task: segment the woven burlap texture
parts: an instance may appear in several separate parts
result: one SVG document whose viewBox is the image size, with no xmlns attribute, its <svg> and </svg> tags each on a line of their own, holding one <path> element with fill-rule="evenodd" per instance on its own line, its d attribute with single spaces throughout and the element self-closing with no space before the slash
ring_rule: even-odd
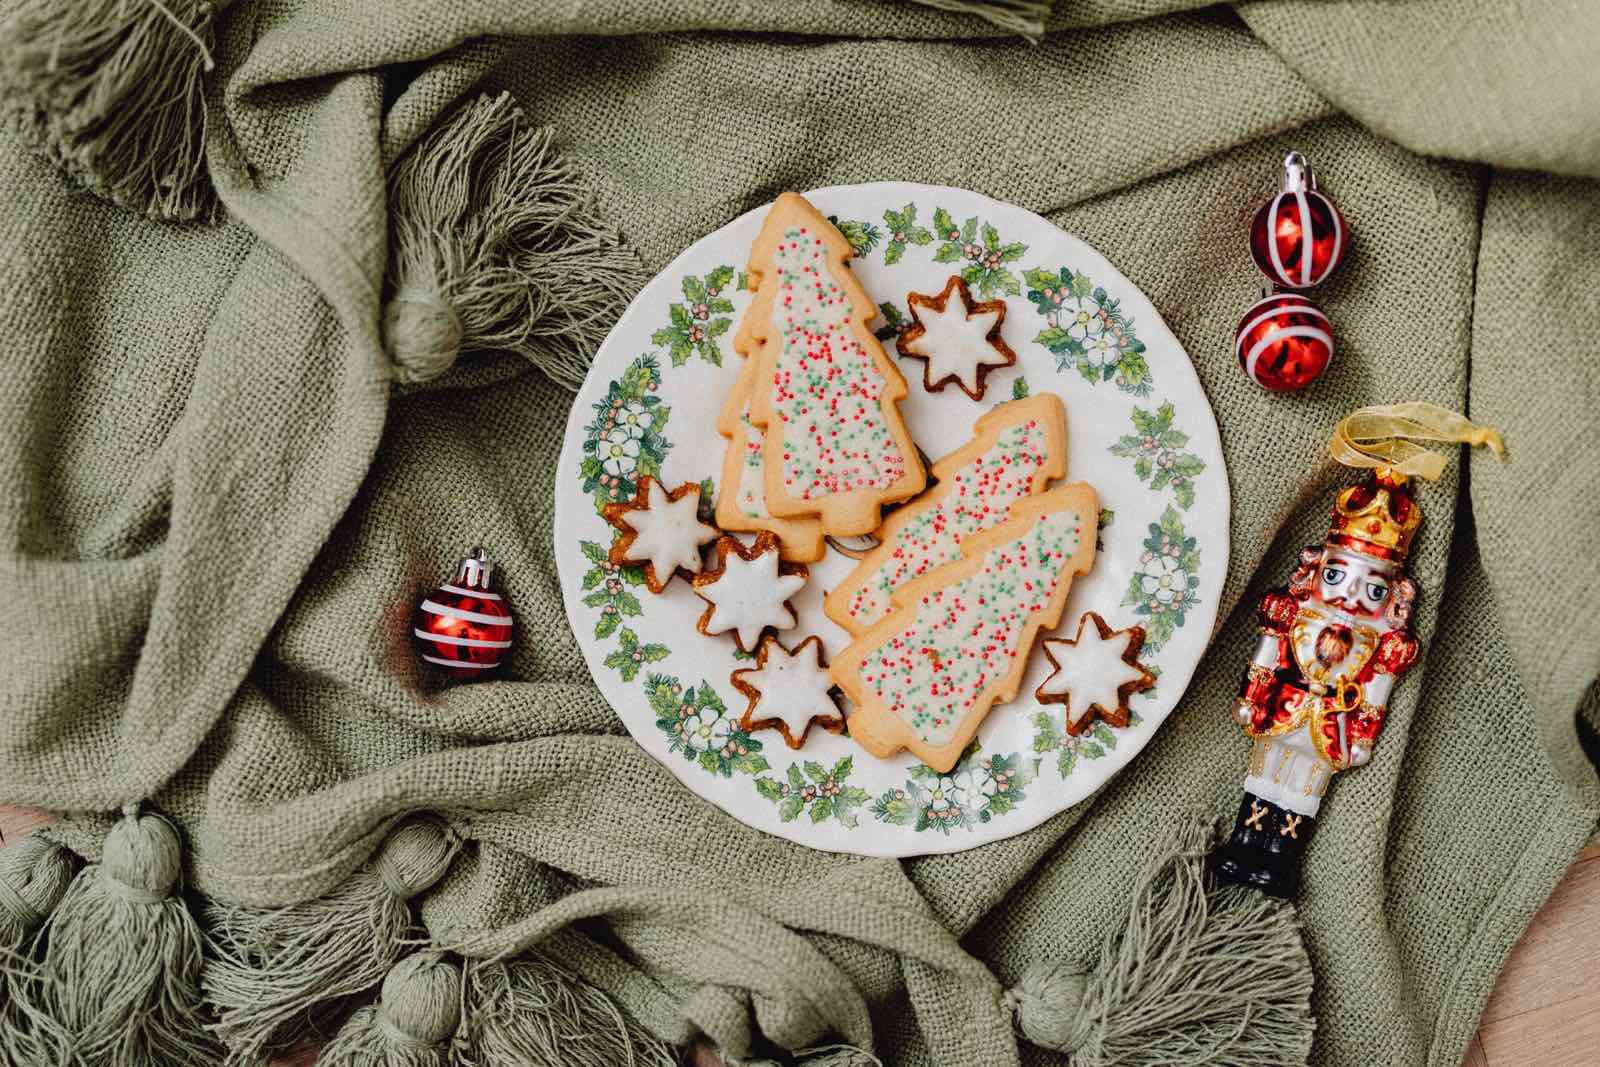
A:
<svg viewBox="0 0 1600 1067">
<path fill-rule="evenodd" d="M 1180 0 L 1070 2 L 1036 48 L 957 15 L 868 0 L 595 2 L 564 14 L 517 2 L 343 4 L 239 2 L 220 19 L 206 146 L 228 220 L 218 228 L 153 224 L 81 195 L 7 138 L 0 156 L 0 321 L 7 365 L 0 394 L 0 517 L 12 634 L 0 647 L 0 799 L 83 811 L 150 797 L 187 832 L 196 889 L 222 900 L 270 905 L 323 893 L 363 861 L 394 819 L 416 808 L 452 813 L 475 843 L 423 905 L 431 927 L 461 940 L 603 914 L 619 945 L 565 932 L 553 944 L 664 1035 L 685 1037 L 689 1019 L 735 1044 L 754 1026 L 794 1045 L 872 1024 L 885 1063 L 1057 1063 L 1010 1040 L 997 996 L 1033 960 L 1092 957 L 1152 842 L 1187 809 L 1231 810 L 1246 754 L 1228 711 L 1254 636 L 1253 601 L 1322 530 L 1330 494 L 1349 477 L 1322 452 L 1336 418 L 1361 404 L 1430 399 L 1504 430 L 1511 458 L 1463 457 L 1421 495 L 1427 521 L 1413 557 L 1426 657 L 1400 689 L 1375 763 L 1338 784 L 1308 861 L 1301 909 L 1317 974 L 1318 1064 L 1456 1064 L 1505 953 L 1595 825 L 1600 796 L 1575 723 L 1600 667 L 1593 413 L 1600 402 L 1600 300 L 1589 277 L 1600 211 L 1600 17 L 1591 3 L 1287 2 L 1195 11 Z M 966 186 L 1038 211 L 1098 247 L 1146 292 L 1190 353 L 1218 416 L 1231 477 L 1233 545 L 1218 634 L 1186 697 L 1147 750 L 1103 793 L 1026 835 L 965 853 L 898 864 L 814 853 L 752 831 L 694 797 L 628 739 L 590 680 L 562 610 L 551 547 L 553 472 L 571 397 L 512 356 L 474 355 L 428 387 L 392 388 L 379 334 L 387 232 L 384 167 L 463 97 L 505 88 L 546 125 L 647 269 L 658 269 L 690 241 L 785 189 L 893 178 Z M 1231 332 L 1259 285 L 1242 234 L 1291 146 L 1312 158 L 1357 234 L 1344 265 L 1316 297 L 1335 322 L 1341 351 L 1321 383 L 1300 395 L 1268 396 L 1238 373 Z M 406 638 L 411 605 L 473 544 L 489 546 L 522 626 L 503 680 L 452 687 L 420 672 Z M 1073 476 L 1093 479 L 1093 457 L 1072 457 Z"/>
</svg>

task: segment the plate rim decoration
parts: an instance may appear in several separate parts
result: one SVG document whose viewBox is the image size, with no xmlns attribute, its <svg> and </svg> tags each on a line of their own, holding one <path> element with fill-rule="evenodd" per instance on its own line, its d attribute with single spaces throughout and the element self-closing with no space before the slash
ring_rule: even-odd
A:
<svg viewBox="0 0 1600 1067">
<path fill-rule="evenodd" d="M 882 181 L 821 187 L 804 193 L 856 246 L 855 270 L 880 308 L 879 337 L 893 336 L 908 287 L 926 290 L 934 273 L 961 274 L 978 299 L 1007 299 L 1006 336 L 1017 363 L 990 373 L 982 403 L 955 389 L 925 393 L 918 361 L 899 359 L 891 339 L 884 346 L 909 383 L 902 410 L 943 441 L 922 446 L 932 461 L 961 443 L 981 413 L 1006 400 L 1047 388 L 1064 400 L 1068 427 L 1067 475 L 1053 484 L 1087 481 L 1101 492 L 1101 560 L 1076 586 L 1059 626 L 1040 637 L 1061 636 L 1091 609 L 1118 627 L 1142 623 L 1158 686 L 1135 697 L 1128 727 L 1095 726 L 1073 739 L 1048 717 L 1061 709 L 1034 700 L 1036 662 L 1016 699 L 991 710 L 972 749 L 947 773 L 934 772 L 906 753 L 879 761 L 842 736 L 813 730 L 801 750 L 790 750 L 777 730 L 747 733 L 738 726 L 746 702 L 730 682 L 731 671 L 751 663 L 735 657 L 732 639 L 704 637 L 693 628 L 699 604 L 680 575 L 659 598 L 605 559 L 612 533 L 597 506 L 666 464 L 669 490 L 699 471 L 708 483 L 721 476 L 723 452 L 715 418 L 741 361 L 730 342 L 748 296 L 739 288 L 754 236 L 770 204 L 764 202 L 690 244 L 640 290 L 604 340 L 568 414 L 557 476 L 552 538 L 566 616 L 593 680 L 635 741 L 693 792 L 749 826 L 819 850 L 882 858 L 956 852 L 1021 833 L 1091 797 L 1141 751 L 1183 695 L 1214 632 L 1230 549 L 1231 491 L 1214 411 L 1188 355 L 1146 296 L 1097 250 L 1034 212 L 966 189 L 910 182 Z M 834 582 L 853 562 L 831 550 L 813 570 L 800 626 L 778 636 L 788 648 L 816 633 L 835 651 L 844 633 L 822 614 L 819 569 Z"/>
</svg>

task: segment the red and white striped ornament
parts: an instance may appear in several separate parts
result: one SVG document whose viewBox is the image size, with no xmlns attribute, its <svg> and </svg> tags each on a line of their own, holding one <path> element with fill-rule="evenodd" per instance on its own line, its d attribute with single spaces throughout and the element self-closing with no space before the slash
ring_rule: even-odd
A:
<svg viewBox="0 0 1600 1067">
<path fill-rule="evenodd" d="M 1326 315 L 1305 297 L 1297 293 L 1279 293 L 1266 296 L 1248 309 L 1236 330 L 1236 354 L 1246 374 L 1270 391 L 1291 391 L 1303 388 L 1319 377 L 1334 356 L 1334 345 L 1331 324 Z"/>
<path fill-rule="evenodd" d="M 462 561 L 455 579 L 442 585 L 421 600 L 413 619 L 413 634 L 421 659 L 459 677 L 468 678 L 484 677 L 498 665 L 511 642 L 515 618 L 501 595 L 491 590 L 493 566 L 480 547 Z"/>
<path fill-rule="evenodd" d="M 1250 249 L 1257 267 L 1276 285 L 1297 289 L 1311 288 L 1325 280 L 1338 264 L 1349 241 L 1344 221 L 1334 202 L 1317 190 L 1315 177 L 1303 155 L 1293 151 L 1285 157 L 1281 191 L 1256 212 L 1250 228 Z"/>
</svg>

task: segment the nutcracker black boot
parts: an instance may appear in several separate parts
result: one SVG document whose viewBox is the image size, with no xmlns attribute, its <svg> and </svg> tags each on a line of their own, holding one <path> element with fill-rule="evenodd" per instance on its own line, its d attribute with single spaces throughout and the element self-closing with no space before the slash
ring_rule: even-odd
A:
<svg viewBox="0 0 1600 1067">
<path fill-rule="evenodd" d="M 1268 877 L 1257 885 L 1262 891 L 1274 896 L 1289 898 L 1294 896 L 1298 889 L 1300 860 L 1316 824 L 1315 817 L 1299 814 L 1274 805 L 1271 817 L 1272 828 L 1264 843 L 1268 859 L 1266 866 Z"/>
<path fill-rule="evenodd" d="M 1274 822 L 1276 806 L 1248 792 L 1243 795 L 1234 828 L 1228 840 L 1210 855 L 1207 866 L 1213 879 L 1220 884 L 1240 884 L 1262 888 L 1276 878 L 1272 868 L 1275 861 L 1268 849 L 1270 835 L 1276 833 Z"/>
</svg>

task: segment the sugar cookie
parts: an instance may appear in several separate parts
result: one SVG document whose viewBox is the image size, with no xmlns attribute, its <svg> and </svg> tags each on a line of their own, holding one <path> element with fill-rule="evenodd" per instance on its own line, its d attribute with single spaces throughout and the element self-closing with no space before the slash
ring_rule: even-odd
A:
<svg viewBox="0 0 1600 1067">
<path fill-rule="evenodd" d="M 822 558 L 825 548 L 820 519 L 816 515 L 779 518 L 771 515 L 766 506 L 766 493 L 763 431 L 751 423 L 749 417 L 749 397 L 758 362 L 747 358 L 734 386 L 725 400 L 718 417 L 718 430 L 729 442 L 724 456 L 715 507 L 716 522 L 723 530 L 753 532 L 769 529 L 779 537 L 781 558 L 788 561 L 814 562 Z"/>
<path fill-rule="evenodd" d="M 698 520 L 700 485 L 687 482 L 669 493 L 650 475 L 639 477 L 634 500 L 604 505 L 602 512 L 606 521 L 624 534 L 610 548 L 609 557 L 614 564 L 642 564 L 645 585 L 654 593 L 661 593 L 679 569 L 696 576 L 702 569 L 700 547 L 717 538 L 719 530 Z"/>
<path fill-rule="evenodd" d="M 949 382 L 955 381 L 972 400 L 981 400 L 986 390 L 984 378 L 992 368 L 1015 365 L 1016 355 L 1000 336 L 1007 306 L 1003 299 L 980 303 L 973 302 L 967 285 L 959 275 L 952 275 L 941 292 L 934 296 L 912 292 L 906 297 L 913 322 L 902 330 L 896 345 L 900 354 L 924 359 L 923 387 L 930 392 L 942 391 Z"/>
<path fill-rule="evenodd" d="M 769 633 L 760 640 L 756 653 L 756 667 L 736 670 L 731 674 L 731 684 L 750 700 L 739 724 L 743 730 L 777 729 L 791 749 L 800 749 L 813 723 L 836 734 L 843 729 L 844 720 L 832 693 L 834 686 L 823 653 L 821 638 L 809 636 L 790 651 Z"/>
<path fill-rule="evenodd" d="M 1046 639 L 1040 643 L 1054 671 L 1035 691 L 1039 702 L 1065 704 L 1065 731 L 1075 736 L 1090 728 L 1096 716 L 1116 727 L 1128 726 L 1130 711 L 1128 700 L 1132 693 L 1153 687 L 1156 678 L 1137 661 L 1145 632 L 1140 625 L 1114 631 L 1098 613 L 1086 612 L 1079 620 L 1075 639 Z"/>
<path fill-rule="evenodd" d="M 694 592 L 709 604 L 698 623 L 699 632 L 711 636 L 732 632 L 741 651 L 753 652 L 764 629 L 793 630 L 798 620 L 789 599 L 805 585 L 809 571 L 803 564 L 780 563 L 777 536 L 764 530 L 748 549 L 734 537 L 723 535 L 715 541 L 716 567 L 693 578 Z"/>
<path fill-rule="evenodd" d="M 878 527 L 882 505 L 911 498 L 924 488 L 926 474 L 897 404 L 907 393 L 906 382 L 868 326 L 878 311 L 847 265 L 853 251 L 847 239 L 802 196 L 786 192 L 774 203 L 753 246 L 748 270 L 757 293 L 736 331 L 734 347 L 757 365 L 750 396 L 750 422 L 762 429 L 767 511 L 782 518 L 819 514 L 824 533 L 840 536 L 862 535 Z"/>
<path fill-rule="evenodd" d="M 1042 492 L 1050 480 L 1064 475 L 1066 468 L 1066 422 L 1062 402 L 1054 394 L 1042 393 L 996 406 L 976 421 L 972 441 L 933 463 L 934 487 L 890 515 L 878 532 L 879 545 L 865 554 L 844 582 L 829 592 L 823 604 L 828 617 L 855 636 L 863 632 L 890 611 L 893 589 L 959 557 L 962 539 L 1003 522 L 1014 501 Z"/>
<path fill-rule="evenodd" d="M 933 769 L 945 772 L 955 765 L 992 705 L 1016 696 L 1038 630 L 1058 624 L 1075 576 L 1086 573 L 1094 561 L 1098 500 L 1093 488 L 1080 482 L 1018 501 L 1003 524 L 968 537 L 961 545 L 962 557 L 894 591 L 892 611 L 850 644 L 835 659 L 831 675 L 856 705 L 848 717 L 849 735 L 874 756 L 887 757 L 905 747 Z"/>
</svg>

